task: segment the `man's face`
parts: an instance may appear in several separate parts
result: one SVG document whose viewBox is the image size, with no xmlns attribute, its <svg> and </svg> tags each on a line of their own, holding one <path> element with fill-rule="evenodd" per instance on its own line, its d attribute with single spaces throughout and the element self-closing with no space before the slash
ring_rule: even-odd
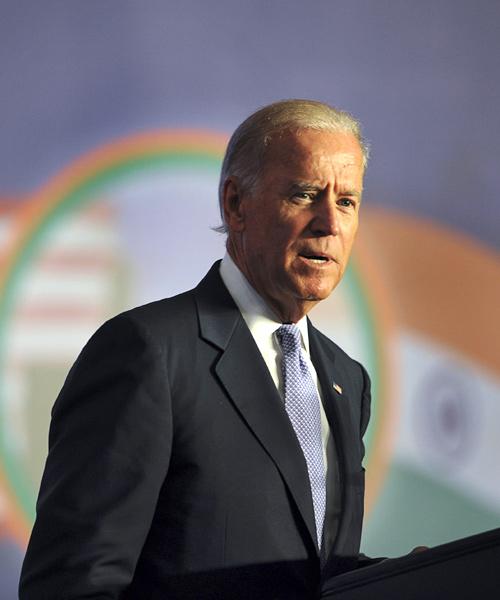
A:
<svg viewBox="0 0 500 600">
<path fill-rule="evenodd" d="M 266 153 L 263 170 L 255 189 L 250 193 L 242 194 L 227 215 L 230 234 L 229 249 L 239 267 L 256 290 L 266 301 L 282 320 L 296 321 L 309 311 L 317 302 L 328 297 L 339 282 L 346 268 L 358 225 L 358 215 L 361 198 L 363 177 L 362 153 L 358 142 L 352 134 L 305 129 L 295 133 L 287 132 L 273 139 Z"/>
</svg>

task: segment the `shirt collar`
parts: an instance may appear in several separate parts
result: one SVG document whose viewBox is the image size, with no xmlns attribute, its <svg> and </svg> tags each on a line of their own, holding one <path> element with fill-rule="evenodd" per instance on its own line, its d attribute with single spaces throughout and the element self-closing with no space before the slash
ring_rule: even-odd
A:
<svg viewBox="0 0 500 600">
<path fill-rule="evenodd" d="M 254 338 L 271 337 L 274 333 L 282 324 L 264 300 L 251 285 L 243 274 L 236 265 L 230 255 L 226 252 L 220 266 L 220 274 L 223 281 L 241 313 Z M 303 347 L 309 355 L 309 344 L 307 319 L 305 315 L 296 324 L 300 331 Z"/>
</svg>

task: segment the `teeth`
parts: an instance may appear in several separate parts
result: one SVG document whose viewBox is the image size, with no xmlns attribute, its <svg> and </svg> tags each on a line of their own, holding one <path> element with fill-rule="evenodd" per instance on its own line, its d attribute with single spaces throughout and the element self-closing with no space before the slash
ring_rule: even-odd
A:
<svg viewBox="0 0 500 600">
<path fill-rule="evenodd" d="M 327 260 L 325 257 L 311 256 L 306 256 L 307 259 L 317 263 L 322 263 L 326 261 Z"/>
</svg>

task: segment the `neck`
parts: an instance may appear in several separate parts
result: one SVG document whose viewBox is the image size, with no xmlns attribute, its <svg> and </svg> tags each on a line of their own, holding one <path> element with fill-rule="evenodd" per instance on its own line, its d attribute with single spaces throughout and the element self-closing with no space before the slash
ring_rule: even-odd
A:
<svg viewBox="0 0 500 600">
<path fill-rule="evenodd" d="M 279 309 L 273 307 L 273 310 L 278 316 L 282 323 L 296 323 L 309 313 L 312 308 L 317 304 L 317 301 L 303 301 L 299 302 L 296 302 L 293 306 L 279 307 Z"/>
<path fill-rule="evenodd" d="M 227 251 L 236 266 L 244 276 L 248 282 L 256 292 L 264 301 L 277 318 L 281 323 L 296 323 L 311 311 L 310 310 L 318 303 L 318 300 L 307 300 L 297 299 L 290 297 L 289 302 L 283 303 L 278 301 L 267 294 L 265 290 L 261 290 L 255 283 L 243 260 L 240 260 L 240 256 L 234 243 L 228 238 L 226 246 Z"/>
</svg>

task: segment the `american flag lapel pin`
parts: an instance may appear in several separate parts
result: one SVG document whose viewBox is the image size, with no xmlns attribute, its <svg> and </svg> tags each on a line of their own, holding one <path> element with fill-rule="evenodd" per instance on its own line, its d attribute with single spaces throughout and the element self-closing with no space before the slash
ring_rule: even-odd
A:
<svg viewBox="0 0 500 600">
<path fill-rule="evenodd" d="M 334 382 L 333 383 L 333 388 L 338 394 L 342 395 L 342 387 L 338 384 Z"/>
</svg>

